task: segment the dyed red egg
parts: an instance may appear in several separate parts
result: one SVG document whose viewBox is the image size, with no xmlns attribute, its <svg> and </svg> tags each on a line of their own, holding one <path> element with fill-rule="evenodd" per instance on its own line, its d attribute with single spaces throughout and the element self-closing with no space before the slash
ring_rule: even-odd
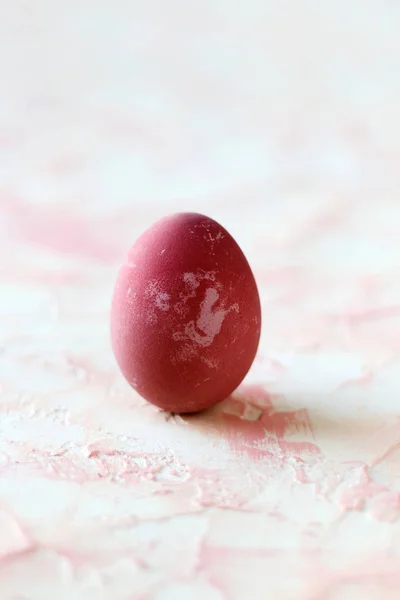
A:
<svg viewBox="0 0 400 600">
<path fill-rule="evenodd" d="M 212 406 L 229 396 L 243 380 L 252 365 L 259 343 L 261 323 L 260 300 L 255 280 L 245 256 L 233 238 L 220 224 L 205 216 L 193 213 L 182 213 L 167 217 L 154 224 L 136 241 L 119 273 L 113 299 L 111 317 L 111 333 L 113 350 L 120 369 L 131 386 L 145 399 L 164 410 L 181 413 L 198 411 Z"/>
</svg>

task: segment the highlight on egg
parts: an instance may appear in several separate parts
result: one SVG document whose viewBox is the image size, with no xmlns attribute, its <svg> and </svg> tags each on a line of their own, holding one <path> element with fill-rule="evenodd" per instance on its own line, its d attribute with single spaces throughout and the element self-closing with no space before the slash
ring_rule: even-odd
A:
<svg viewBox="0 0 400 600">
<path fill-rule="evenodd" d="M 118 275 L 113 297 L 111 315 L 111 336 L 113 352 L 123 375 L 131 386 L 147 401 L 167 411 L 179 413 L 195 412 L 212 406 L 228 397 L 240 384 L 248 372 L 256 356 L 261 330 L 261 307 L 256 282 L 247 260 L 233 237 L 218 223 L 209 217 L 194 213 L 179 213 L 159 220 L 140 236 L 131 249 Z"/>
</svg>

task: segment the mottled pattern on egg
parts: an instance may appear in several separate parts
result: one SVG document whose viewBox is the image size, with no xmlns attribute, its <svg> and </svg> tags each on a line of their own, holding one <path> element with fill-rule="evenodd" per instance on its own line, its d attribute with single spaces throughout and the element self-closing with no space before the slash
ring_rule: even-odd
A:
<svg viewBox="0 0 400 600">
<path fill-rule="evenodd" d="M 150 402 L 170 412 L 193 412 L 209 407 L 229 396 L 243 380 L 253 362 L 260 338 L 261 318 L 260 300 L 255 280 L 245 256 L 231 235 L 220 224 L 205 216 L 193 213 L 181 213 L 162 219 L 147 230 L 132 247 L 117 279 L 111 313 L 111 331 L 114 354 L 124 376 L 134 389 Z"/>
</svg>

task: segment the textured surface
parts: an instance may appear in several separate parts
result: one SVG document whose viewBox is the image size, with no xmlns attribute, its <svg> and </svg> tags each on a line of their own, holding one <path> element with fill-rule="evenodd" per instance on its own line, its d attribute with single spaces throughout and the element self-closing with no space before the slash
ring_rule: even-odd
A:
<svg viewBox="0 0 400 600">
<path fill-rule="evenodd" d="M 259 344 L 261 327 L 261 311 L 259 295 L 253 274 L 243 253 L 233 238 L 220 224 L 206 216 L 196 213 L 177 213 L 157 221 L 135 241 L 120 269 L 113 294 L 110 323 L 112 346 L 116 360 L 128 382 L 139 395 L 166 411 L 180 414 L 197 412 L 211 407 L 230 396 L 243 381 L 254 361 Z"/>
<path fill-rule="evenodd" d="M 88 0 L 18 2 L 0 1 L 0 192 L 1 268 L 0 563 L 1 600 L 248 600 L 397 600 L 400 586 L 400 286 L 399 117 L 400 95 L 400 5 L 394 1 L 282 2 L 170 2 L 168 12 L 161 2 L 95 2 Z M 121 377 L 111 355 L 108 328 L 111 291 L 125 251 L 140 232 L 163 213 L 193 209 L 221 220 L 246 252 L 258 279 L 264 313 L 262 342 L 256 363 L 241 391 L 213 412 L 189 418 L 169 418 L 137 397 Z"/>
</svg>

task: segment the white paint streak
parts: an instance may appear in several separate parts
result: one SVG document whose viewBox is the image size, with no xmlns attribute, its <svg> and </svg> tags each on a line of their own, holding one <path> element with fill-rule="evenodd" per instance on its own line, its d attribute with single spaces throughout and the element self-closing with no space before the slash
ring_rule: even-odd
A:
<svg viewBox="0 0 400 600">
<path fill-rule="evenodd" d="M 199 346 L 203 347 L 207 347 L 211 345 L 218 334 L 221 330 L 223 322 L 227 314 L 233 310 L 239 313 L 239 307 L 237 303 L 234 304 L 228 309 L 221 308 L 214 310 L 215 305 L 219 299 L 219 291 L 215 288 L 207 288 L 204 300 L 200 303 L 200 313 L 196 323 L 192 320 L 185 324 L 184 328 L 184 332 L 174 332 L 173 337 L 174 341 L 183 340 L 190 340 L 194 342 Z"/>
<path fill-rule="evenodd" d="M 218 309 L 214 311 L 213 308 L 219 298 L 218 291 L 214 288 L 208 288 L 206 291 L 206 295 L 200 307 L 200 315 L 195 326 L 205 335 L 199 335 L 194 331 L 194 341 L 195 341 L 202 346 L 207 346 L 211 344 L 217 334 L 220 332 L 226 313 L 223 309 Z"/>
<path fill-rule="evenodd" d="M 209 281 L 216 282 L 216 273 L 212 270 L 207 272 L 198 272 L 197 274 L 190 272 L 183 273 L 183 279 L 185 286 L 185 291 L 179 294 L 180 301 L 174 305 L 174 309 L 177 314 L 183 317 L 190 311 L 187 305 L 189 300 L 196 297 L 196 291 L 202 281 Z M 222 286 L 218 283 L 215 285 L 220 289 Z"/>
</svg>

